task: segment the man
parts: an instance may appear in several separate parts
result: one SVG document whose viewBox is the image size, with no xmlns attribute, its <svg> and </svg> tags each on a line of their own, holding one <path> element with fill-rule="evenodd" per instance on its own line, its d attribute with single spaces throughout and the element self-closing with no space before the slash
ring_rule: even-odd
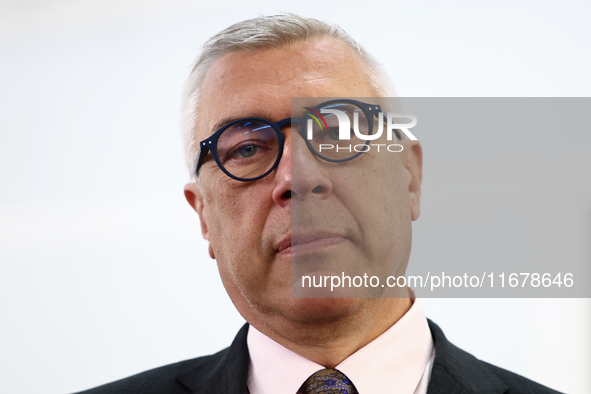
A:
<svg viewBox="0 0 591 394">
<path fill-rule="evenodd" d="M 397 136 L 402 151 L 388 155 L 370 151 L 338 162 L 330 161 L 308 142 L 292 121 L 292 97 L 387 97 L 393 95 L 388 80 L 374 59 L 341 30 L 315 20 L 289 14 L 255 19 L 236 24 L 215 36 L 207 44 L 187 82 L 184 125 L 187 159 L 195 180 L 184 188 L 186 199 L 199 215 L 203 235 L 209 242 L 209 255 L 217 261 L 222 281 L 236 307 L 247 322 L 230 347 L 216 354 L 159 368 L 88 391 L 88 393 L 329 393 L 546 393 L 555 392 L 524 378 L 485 363 L 451 345 L 436 325 L 426 320 L 420 301 L 403 289 L 391 290 L 390 297 L 332 298 L 292 298 L 292 270 L 312 260 L 351 263 L 362 266 L 385 265 L 388 272 L 403 276 L 410 256 L 411 222 L 419 217 L 423 151 L 418 141 Z"/>
</svg>

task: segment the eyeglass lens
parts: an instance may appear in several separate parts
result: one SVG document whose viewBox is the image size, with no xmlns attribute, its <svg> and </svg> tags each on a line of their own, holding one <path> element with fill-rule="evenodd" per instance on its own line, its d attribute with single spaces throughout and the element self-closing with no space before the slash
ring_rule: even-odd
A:
<svg viewBox="0 0 591 394">
<path fill-rule="evenodd" d="M 265 122 L 258 120 L 248 120 L 248 119 L 232 125 L 225 129 L 218 139 L 217 148 L 217 153 L 223 167 L 230 173 L 236 177 L 246 179 L 255 178 L 264 174 L 271 169 L 279 154 L 279 143 L 277 134 L 271 125 Z"/>
</svg>

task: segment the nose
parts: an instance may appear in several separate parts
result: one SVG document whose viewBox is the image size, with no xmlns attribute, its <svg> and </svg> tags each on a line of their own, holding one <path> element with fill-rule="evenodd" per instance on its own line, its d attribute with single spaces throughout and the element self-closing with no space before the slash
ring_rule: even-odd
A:
<svg viewBox="0 0 591 394">
<path fill-rule="evenodd" d="M 276 184 L 273 191 L 273 199 L 279 206 L 286 206 L 291 204 L 292 198 L 301 200 L 305 198 L 326 199 L 332 192 L 333 186 L 329 177 L 326 168 L 320 164 L 321 160 L 309 150 L 307 144 L 295 129 L 291 127 L 287 127 L 285 133 L 285 141 L 281 160 L 276 169 Z"/>
</svg>

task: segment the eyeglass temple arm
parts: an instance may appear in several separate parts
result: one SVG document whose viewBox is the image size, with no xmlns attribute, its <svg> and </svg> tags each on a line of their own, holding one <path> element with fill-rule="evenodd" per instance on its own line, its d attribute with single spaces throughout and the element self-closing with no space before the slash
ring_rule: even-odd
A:
<svg viewBox="0 0 591 394">
<path fill-rule="evenodd" d="M 205 146 L 201 146 L 199 152 L 195 170 L 197 178 L 199 175 L 200 168 L 203 163 L 203 161 L 207 155 L 208 151 L 209 153 L 209 148 Z"/>
</svg>

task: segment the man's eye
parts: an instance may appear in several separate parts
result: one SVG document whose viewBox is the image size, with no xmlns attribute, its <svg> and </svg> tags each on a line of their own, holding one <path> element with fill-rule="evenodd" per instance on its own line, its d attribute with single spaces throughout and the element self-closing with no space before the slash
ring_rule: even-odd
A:
<svg viewBox="0 0 591 394">
<path fill-rule="evenodd" d="M 331 128 L 333 129 L 329 129 L 327 133 L 330 139 L 334 140 L 338 140 L 339 138 L 339 129 L 337 128 Z"/>
<path fill-rule="evenodd" d="M 244 158 L 247 158 L 252 156 L 257 152 L 258 148 L 256 145 L 245 145 L 238 149 L 237 154 Z"/>
<path fill-rule="evenodd" d="M 319 131 L 315 139 L 320 140 L 332 140 L 334 141 L 339 140 L 340 136 L 339 135 L 339 129 L 340 128 L 336 127 L 334 128 L 330 128 L 326 130 Z"/>
</svg>

